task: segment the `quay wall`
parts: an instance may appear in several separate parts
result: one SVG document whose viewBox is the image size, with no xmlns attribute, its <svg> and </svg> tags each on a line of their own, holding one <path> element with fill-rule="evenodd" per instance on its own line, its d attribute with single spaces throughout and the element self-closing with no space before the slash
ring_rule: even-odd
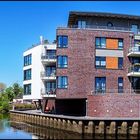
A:
<svg viewBox="0 0 140 140">
<path fill-rule="evenodd" d="M 135 138 L 139 138 L 140 132 L 140 126 L 139 119 L 129 119 L 111 118 L 97 118 L 85 117 L 81 117 L 67 116 L 50 114 L 36 113 L 29 112 L 23 111 L 10 111 L 10 119 L 11 121 L 22 122 L 29 124 L 45 127 L 47 127 L 62 130 L 72 132 L 84 135 L 92 136 L 96 136 L 97 139 L 98 135 L 101 139 L 101 137 L 111 139 L 116 137 L 117 136 L 119 138 L 124 137 L 128 138 L 128 137 L 133 139 Z"/>
</svg>

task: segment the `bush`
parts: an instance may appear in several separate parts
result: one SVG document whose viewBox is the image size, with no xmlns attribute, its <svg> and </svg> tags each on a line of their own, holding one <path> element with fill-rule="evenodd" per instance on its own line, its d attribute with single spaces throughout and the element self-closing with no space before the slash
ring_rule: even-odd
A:
<svg viewBox="0 0 140 140">
<path fill-rule="evenodd" d="M 22 110 L 35 109 L 35 105 L 31 104 L 20 103 L 16 103 L 15 105 L 14 103 L 15 109 L 16 110 Z"/>
</svg>

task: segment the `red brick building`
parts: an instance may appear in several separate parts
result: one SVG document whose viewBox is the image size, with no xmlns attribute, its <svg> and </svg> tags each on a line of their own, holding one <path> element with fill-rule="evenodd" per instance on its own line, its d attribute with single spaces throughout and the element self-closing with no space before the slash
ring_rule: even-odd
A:
<svg viewBox="0 0 140 140">
<path fill-rule="evenodd" d="M 140 82 L 140 34 L 139 30 L 140 24 L 140 16 L 135 16 L 119 14 L 102 13 L 90 12 L 70 12 L 67 27 L 57 27 L 57 65 L 56 69 L 57 81 L 57 86 L 55 104 L 56 113 L 61 114 L 82 116 L 103 117 L 131 117 L 131 118 L 140 116 Z"/>
</svg>

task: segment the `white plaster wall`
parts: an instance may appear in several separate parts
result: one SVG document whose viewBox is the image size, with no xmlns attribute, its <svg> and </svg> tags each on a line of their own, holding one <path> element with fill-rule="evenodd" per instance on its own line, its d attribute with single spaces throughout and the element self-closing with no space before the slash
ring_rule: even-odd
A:
<svg viewBox="0 0 140 140">
<path fill-rule="evenodd" d="M 40 75 L 41 71 L 44 71 L 45 66 L 42 64 L 41 59 L 41 55 L 42 53 L 45 54 L 45 49 L 52 50 L 56 50 L 56 44 L 46 44 L 48 45 L 39 45 L 24 52 L 23 55 L 24 56 L 31 54 L 32 54 L 32 65 L 27 66 L 23 67 L 23 70 L 29 69 L 31 68 L 32 73 L 31 80 L 29 80 L 23 81 L 23 84 L 31 84 L 31 95 L 24 95 L 23 98 L 25 100 L 31 100 L 42 99 L 41 93 L 41 89 L 44 89 L 45 87 L 45 86 L 42 80 L 41 79 Z M 46 49 L 45 47 L 46 46 Z"/>
</svg>

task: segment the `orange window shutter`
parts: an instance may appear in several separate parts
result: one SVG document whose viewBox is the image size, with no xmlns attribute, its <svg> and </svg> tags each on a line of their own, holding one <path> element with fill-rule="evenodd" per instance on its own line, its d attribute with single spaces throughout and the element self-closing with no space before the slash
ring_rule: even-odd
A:
<svg viewBox="0 0 140 140">
<path fill-rule="evenodd" d="M 116 57 L 106 57 L 106 68 L 109 69 L 118 69 L 118 58 Z"/>
<path fill-rule="evenodd" d="M 106 48 L 111 49 L 118 49 L 118 39 L 107 39 L 106 42 Z"/>
</svg>

